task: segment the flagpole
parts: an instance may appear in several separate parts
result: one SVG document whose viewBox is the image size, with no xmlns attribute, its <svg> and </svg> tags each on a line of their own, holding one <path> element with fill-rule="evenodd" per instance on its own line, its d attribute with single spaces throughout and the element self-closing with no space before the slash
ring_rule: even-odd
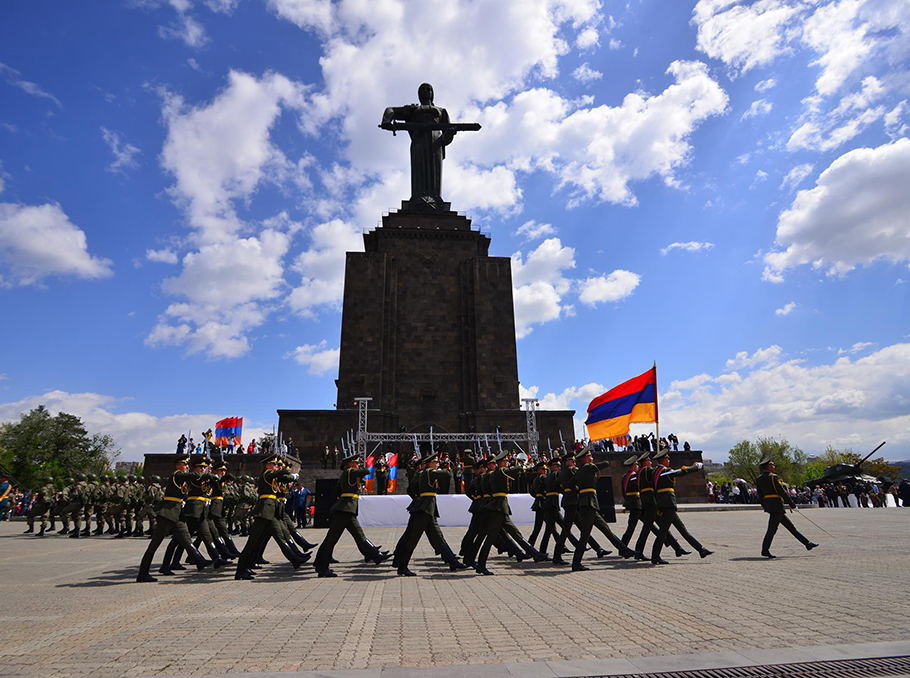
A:
<svg viewBox="0 0 910 678">
<path fill-rule="evenodd" d="M 657 382 L 656 359 L 653 366 L 654 372 L 655 400 L 655 422 L 656 426 L 657 448 L 659 454 L 661 449 L 660 445 L 659 424 L 659 410 L 658 405 Z"/>
</svg>

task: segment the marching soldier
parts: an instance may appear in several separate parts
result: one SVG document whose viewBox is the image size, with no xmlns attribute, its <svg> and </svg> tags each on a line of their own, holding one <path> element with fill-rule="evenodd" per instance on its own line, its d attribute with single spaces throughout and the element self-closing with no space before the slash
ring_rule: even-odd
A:
<svg viewBox="0 0 910 678">
<path fill-rule="evenodd" d="M 652 548 L 651 563 L 655 565 L 669 564 L 660 557 L 661 550 L 669 535 L 670 525 L 674 526 L 682 537 L 697 550 L 702 559 L 714 552 L 705 547 L 689 533 L 677 512 L 677 503 L 675 493 L 675 482 L 678 477 L 703 469 L 701 461 L 690 467 L 684 466 L 679 469 L 670 469 L 669 464 L 668 451 L 665 447 L 653 457 L 659 463 L 654 473 L 654 486 L 657 504 L 659 533 Z"/>
<path fill-rule="evenodd" d="M 35 501 L 27 517 L 27 529 L 24 533 L 33 533 L 35 518 L 41 517 L 41 527 L 39 532 L 34 536 L 39 537 L 44 537 L 47 526 L 47 515 L 55 499 L 56 491 L 52 477 L 45 477 L 44 484 L 37 493 Z"/>
<path fill-rule="evenodd" d="M 561 458 L 561 467 L 558 477 L 559 488 L 562 494 L 562 506 L 564 513 L 561 531 L 554 547 L 553 565 L 568 565 L 562 558 L 562 554 L 566 552 L 565 542 L 569 541 L 574 544 L 576 551 L 585 549 L 589 545 L 594 549 L 597 557 L 602 558 L 612 552 L 603 548 L 592 537 L 587 542 L 573 541 L 571 530 L 574 524 L 581 528 L 580 516 L 578 512 L 579 501 L 575 486 L 575 476 L 578 471 L 576 459 L 574 452 L 564 452 Z"/>
<path fill-rule="evenodd" d="M 189 472 L 189 458 L 179 455 L 175 461 L 175 471 L 169 478 L 165 486 L 164 495 L 156 508 L 156 524 L 149 544 L 140 564 L 140 569 L 136 581 L 140 583 L 158 581 L 149 572 L 155 552 L 165 538 L 170 535 L 185 549 L 199 571 L 212 563 L 202 556 L 193 545 L 186 525 L 181 519 L 181 510 L 183 502 L 188 496 L 191 481 L 202 481 L 198 474 Z M 174 574 L 169 571 L 164 574 Z"/>
<path fill-rule="evenodd" d="M 356 453 L 342 459 L 342 471 L 336 489 L 337 500 L 331 508 L 330 522 L 328 531 L 317 553 L 314 564 L 319 577 L 333 577 L 337 576 L 329 567 L 335 546 L 345 530 L 350 533 L 361 552 L 371 554 L 371 560 L 378 565 L 392 555 L 382 552 L 367 540 L 357 519 L 359 500 L 363 479 L 369 474 L 368 470 L 359 468 L 360 458 Z"/>
<path fill-rule="evenodd" d="M 763 540 L 761 555 L 767 558 L 772 559 L 777 557 L 770 553 L 770 546 L 778 528 L 782 524 L 808 551 L 818 546 L 800 533 L 785 514 L 784 502 L 788 502 L 791 512 L 796 507 L 775 471 L 775 465 L 770 455 L 760 461 L 760 467 L 763 472 L 756 481 L 756 487 L 759 499 L 765 512 L 769 514 L 769 520 L 767 530 Z"/>
<path fill-rule="evenodd" d="M 654 470 L 649 451 L 637 457 L 637 469 L 635 480 L 630 480 L 629 488 L 638 487 L 641 511 L 639 517 L 642 526 L 641 532 L 635 546 L 635 559 L 641 561 L 649 560 L 643 555 L 649 533 L 653 533 L 655 537 L 660 533 L 656 524 L 657 514 L 657 504 L 654 487 Z M 665 544 L 673 548 L 677 557 L 690 554 L 692 552 L 687 550 L 668 531 Z M 633 519 L 634 511 L 630 516 L 627 532 L 630 541 L 633 535 L 635 526 Z M 628 544 L 624 534 L 623 541 Z"/>
<path fill-rule="evenodd" d="M 264 470 L 257 481 L 258 500 L 253 513 L 254 518 L 247 542 L 238 560 L 235 580 L 252 580 L 254 576 L 253 570 L 271 537 L 277 542 L 282 553 L 296 570 L 308 559 L 309 554 L 303 554 L 307 557 L 300 558 L 293 552 L 282 538 L 282 529 L 279 519 L 278 495 L 281 491 L 281 485 L 296 480 L 298 475 L 281 468 L 281 457 L 277 452 L 263 459 Z"/>
<path fill-rule="evenodd" d="M 85 474 L 79 473 L 76 477 L 76 481 L 69 491 L 67 498 L 67 502 L 61 511 L 63 517 L 66 519 L 72 518 L 73 524 L 73 529 L 69 530 L 66 528 L 59 533 L 63 534 L 68 530 L 70 538 L 79 538 L 81 535 L 81 520 L 85 504 L 88 500 L 88 487 Z"/>
<path fill-rule="evenodd" d="M 156 517 L 155 506 L 160 502 L 164 495 L 164 490 L 161 484 L 162 481 L 159 475 L 152 475 L 150 481 L 143 493 L 142 503 L 143 505 L 137 518 L 137 531 L 141 531 L 143 519 L 148 518 L 149 522 L 149 528 L 145 533 L 146 536 L 151 536 L 154 530 L 155 520 Z"/>
<path fill-rule="evenodd" d="M 574 487 L 577 492 L 578 500 L 578 513 L 580 520 L 580 531 L 579 544 L 573 556 L 572 571 L 579 571 L 589 570 L 582 563 L 584 551 L 583 545 L 587 543 L 593 528 L 596 526 L 618 550 L 621 557 L 629 558 L 634 556 L 634 552 L 615 536 L 600 512 L 596 489 L 596 481 L 601 469 L 609 465 L 608 460 L 599 464 L 594 463 L 592 454 L 589 447 L 585 447 L 576 456 L 576 461 L 582 463 L 573 479 Z"/>
</svg>

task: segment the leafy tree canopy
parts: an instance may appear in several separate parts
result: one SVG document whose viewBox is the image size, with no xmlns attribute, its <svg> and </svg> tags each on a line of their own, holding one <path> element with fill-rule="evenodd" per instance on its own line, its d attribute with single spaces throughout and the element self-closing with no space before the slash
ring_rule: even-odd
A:
<svg viewBox="0 0 910 678">
<path fill-rule="evenodd" d="M 744 440 L 735 445 L 729 452 L 729 459 L 724 465 L 725 472 L 735 478 L 742 478 L 753 485 L 761 473 L 758 464 L 763 457 L 770 455 L 773 459 L 778 473 L 786 483 L 799 486 L 804 482 L 808 457 L 801 449 L 792 445 L 784 438 L 761 437 L 755 442 Z"/>
<path fill-rule="evenodd" d="M 100 473 L 109 468 L 120 453 L 112 437 L 106 434 L 89 434 L 79 417 L 62 412 L 53 417 L 42 405 L 21 416 L 18 422 L 5 424 L 0 430 L 0 462 L 25 489 L 37 487 L 49 475 L 59 482 L 64 478 L 73 476 L 77 473 Z"/>
</svg>

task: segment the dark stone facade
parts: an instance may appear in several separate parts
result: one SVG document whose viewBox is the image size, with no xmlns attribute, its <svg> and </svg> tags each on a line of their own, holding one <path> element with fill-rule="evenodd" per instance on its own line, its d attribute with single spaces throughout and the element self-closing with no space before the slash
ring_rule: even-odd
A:
<svg viewBox="0 0 910 678">
<path fill-rule="evenodd" d="M 370 397 L 369 430 L 374 432 L 427 431 L 431 425 L 436 432 L 491 432 L 498 424 L 504 432 L 526 431 L 525 413 L 519 409 L 519 390 L 510 258 L 489 256 L 490 238 L 471 228 L 471 220 L 454 212 L 419 214 L 404 210 L 384 216 L 381 227 L 364 234 L 365 252 L 347 252 L 336 410 L 279 410 L 279 427 L 285 438 L 291 437 L 304 464 L 317 462 L 325 445 L 338 445 L 348 430 L 356 430 L 356 397 Z M 556 445 L 560 430 L 567 441 L 574 439 L 573 411 L 540 411 L 537 422 L 544 450 L 548 436 Z"/>
</svg>

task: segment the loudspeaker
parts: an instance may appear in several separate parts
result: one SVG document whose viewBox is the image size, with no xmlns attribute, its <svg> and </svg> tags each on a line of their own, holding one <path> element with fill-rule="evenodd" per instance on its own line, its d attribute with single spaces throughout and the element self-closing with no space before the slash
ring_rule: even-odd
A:
<svg viewBox="0 0 910 678">
<path fill-rule="evenodd" d="M 329 525 L 330 509 L 335 501 L 335 489 L 338 481 L 334 479 L 316 479 L 315 492 L 313 526 L 317 528 L 327 528 Z"/>
<path fill-rule="evenodd" d="M 614 495 L 612 483 L 612 478 L 608 476 L 602 476 L 597 479 L 597 485 L 596 485 L 598 500 L 600 507 L 600 512 L 607 523 L 615 523 L 617 519 L 614 502 Z"/>
</svg>

